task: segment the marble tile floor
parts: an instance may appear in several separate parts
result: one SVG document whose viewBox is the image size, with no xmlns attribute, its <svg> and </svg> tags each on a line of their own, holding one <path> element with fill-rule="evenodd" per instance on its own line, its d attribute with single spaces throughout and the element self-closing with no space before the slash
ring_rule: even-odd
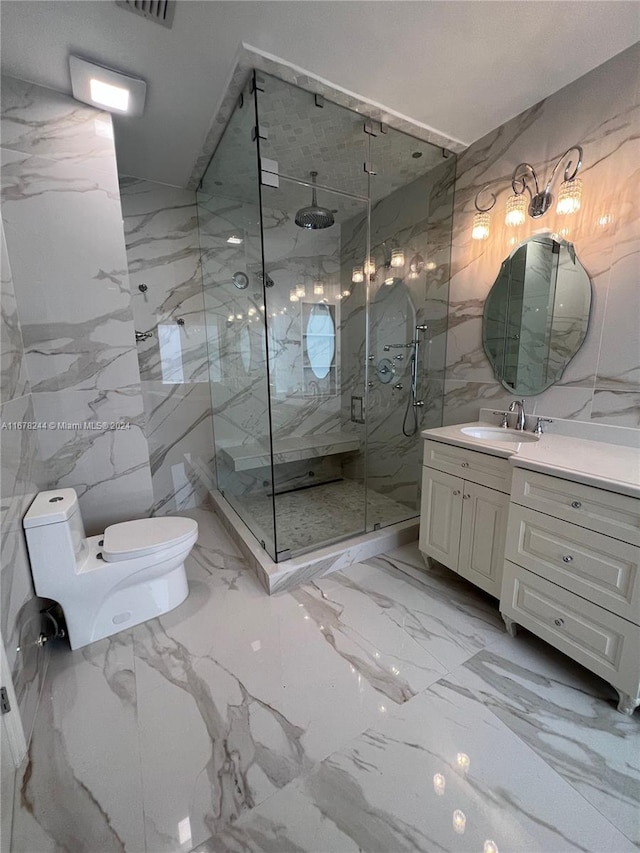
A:
<svg viewBox="0 0 640 853">
<path fill-rule="evenodd" d="M 365 529 L 365 510 L 367 528 L 371 531 L 376 523 L 385 526 L 414 517 L 417 512 L 385 495 L 371 489 L 367 490 L 362 482 L 345 479 L 338 481 L 276 495 L 277 550 L 289 549 L 293 553 L 312 546 L 320 547 L 337 540 L 362 533 Z M 271 498 L 248 495 L 232 499 L 234 508 L 252 531 L 262 531 L 257 538 L 265 538 L 265 532 L 273 530 L 273 510 Z"/>
<path fill-rule="evenodd" d="M 61 645 L 53 653 L 27 761 L 16 779 L 11 853 L 213 852 L 246 851 L 341 853 L 348 851 L 479 851 L 592 851 L 621 853 L 639 848 L 640 718 L 618 714 L 612 688 L 524 632 L 512 639 L 504 633 L 495 601 L 443 568 L 426 569 L 415 543 L 282 594 L 268 597 L 215 517 L 205 510 L 193 510 L 202 534 L 188 564 L 190 595 L 184 604 L 165 616 L 73 653 Z"/>
</svg>

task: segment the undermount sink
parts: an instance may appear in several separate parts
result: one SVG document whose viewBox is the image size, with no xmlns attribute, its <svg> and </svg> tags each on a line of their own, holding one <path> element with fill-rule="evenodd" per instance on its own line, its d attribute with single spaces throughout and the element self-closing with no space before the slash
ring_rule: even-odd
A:
<svg viewBox="0 0 640 853">
<path fill-rule="evenodd" d="M 539 436 L 524 431 L 508 429 L 497 427 L 474 426 L 472 427 L 463 427 L 460 432 L 473 438 L 517 444 L 515 443 L 535 442 L 539 440 Z"/>
</svg>

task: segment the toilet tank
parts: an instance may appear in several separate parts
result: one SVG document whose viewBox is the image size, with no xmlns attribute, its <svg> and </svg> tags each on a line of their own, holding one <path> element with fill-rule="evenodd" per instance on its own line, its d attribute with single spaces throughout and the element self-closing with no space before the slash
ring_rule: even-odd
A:
<svg viewBox="0 0 640 853">
<path fill-rule="evenodd" d="M 79 507 L 77 495 L 74 489 L 64 488 L 39 493 L 32 503 L 23 520 L 33 574 L 51 570 L 55 566 L 57 570 L 74 571 L 84 552 L 86 535 Z"/>
</svg>

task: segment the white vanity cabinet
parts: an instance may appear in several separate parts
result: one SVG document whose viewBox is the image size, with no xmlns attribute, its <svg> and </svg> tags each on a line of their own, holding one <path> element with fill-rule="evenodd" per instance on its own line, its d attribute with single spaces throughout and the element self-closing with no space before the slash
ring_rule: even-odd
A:
<svg viewBox="0 0 640 853">
<path fill-rule="evenodd" d="M 608 681 L 617 689 L 620 697 L 619 710 L 630 715 L 640 702 L 640 499 L 533 471 L 516 468 L 513 477 L 500 608 L 508 630 L 514 635 L 518 623 Z"/>
<path fill-rule="evenodd" d="M 511 479 L 511 468 L 507 459 L 430 440 L 425 441 L 419 547 L 423 553 L 455 571 L 497 598 L 500 596 Z"/>
</svg>

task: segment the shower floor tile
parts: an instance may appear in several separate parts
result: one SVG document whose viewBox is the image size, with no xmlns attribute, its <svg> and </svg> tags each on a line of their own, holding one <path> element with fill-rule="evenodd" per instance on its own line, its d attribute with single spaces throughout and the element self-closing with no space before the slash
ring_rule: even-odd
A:
<svg viewBox="0 0 640 853">
<path fill-rule="evenodd" d="M 496 601 L 441 567 L 426 568 L 413 544 L 269 598 L 214 514 L 201 510 L 184 513 L 199 520 L 200 538 L 187 562 L 190 597 L 170 614 L 73 653 L 59 641 L 46 679 L 28 757 L 16 780 L 11 853 L 107 853 L 125 850 L 131 853 L 218 853 L 390 851 L 481 851 L 489 839 L 501 850 L 543 853 L 574 851 L 635 851 L 640 790 L 638 713 L 630 719 L 616 713 L 614 689 L 524 631 L 513 640 L 503 632 Z"/>
<path fill-rule="evenodd" d="M 311 547 L 319 547 L 330 542 L 365 532 L 365 508 L 367 529 L 372 530 L 376 524 L 385 526 L 414 517 L 419 512 L 369 488 L 367 493 L 362 483 L 346 479 L 339 482 L 329 483 L 276 496 L 277 551 L 288 549 L 292 552 Z M 273 530 L 273 515 L 271 499 L 247 496 L 234 499 L 234 506 L 249 528 L 262 539 L 261 531 Z"/>
</svg>

